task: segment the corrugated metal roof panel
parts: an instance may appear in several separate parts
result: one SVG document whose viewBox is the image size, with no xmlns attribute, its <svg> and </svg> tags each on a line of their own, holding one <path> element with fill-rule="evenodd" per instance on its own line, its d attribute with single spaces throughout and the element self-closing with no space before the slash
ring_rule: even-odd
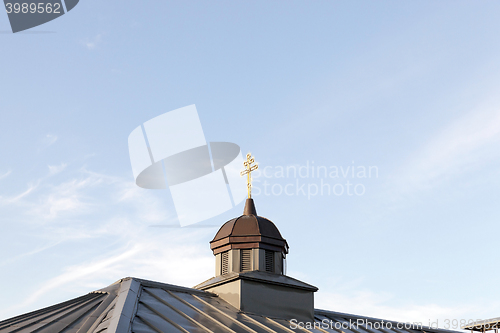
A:
<svg viewBox="0 0 500 333">
<path fill-rule="evenodd" d="M 69 333 L 71 329 L 80 328 L 88 315 L 95 311 L 101 302 L 106 298 L 106 294 L 89 294 L 63 303 L 13 318 L 12 319 L 0 322 L 0 332 L 12 333 L 17 332 L 21 333 L 28 332 L 63 332 L 66 328 Z"/>
<path fill-rule="evenodd" d="M 220 332 L 243 333 L 288 333 L 292 332 L 335 333 L 457 333 L 453 331 L 426 328 L 416 329 L 396 328 L 374 328 L 371 324 L 380 323 L 381 319 L 372 318 L 322 310 L 315 310 L 315 323 L 310 327 L 293 329 L 293 323 L 284 319 L 272 318 L 250 313 L 243 313 L 214 294 L 194 289 L 138 279 L 125 278 L 108 287 L 69 301 L 0 322 L 0 333 L 131 333 L 186 332 L 195 333 Z M 364 324 L 354 327 L 326 327 L 322 321 L 347 325 L 358 320 L 364 320 Z M 398 322 L 384 321 L 396 324 Z"/>
</svg>

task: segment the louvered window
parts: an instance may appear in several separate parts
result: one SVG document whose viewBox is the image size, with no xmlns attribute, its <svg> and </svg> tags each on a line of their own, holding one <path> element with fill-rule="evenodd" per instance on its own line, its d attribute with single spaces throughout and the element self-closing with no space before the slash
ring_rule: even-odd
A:
<svg viewBox="0 0 500 333">
<path fill-rule="evenodd" d="M 268 272 L 274 272 L 274 253 L 273 251 L 265 250 L 265 271 Z"/>
<path fill-rule="evenodd" d="M 229 271 L 229 255 L 228 251 L 221 253 L 221 274 L 227 274 Z"/>
<path fill-rule="evenodd" d="M 244 249 L 240 250 L 240 271 L 250 271 L 251 269 L 251 249 Z"/>
</svg>

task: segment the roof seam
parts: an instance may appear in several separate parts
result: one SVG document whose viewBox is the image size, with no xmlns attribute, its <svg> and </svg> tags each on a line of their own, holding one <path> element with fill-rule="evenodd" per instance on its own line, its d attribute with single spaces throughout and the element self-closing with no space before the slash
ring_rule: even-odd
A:
<svg viewBox="0 0 500 333">
<path fill-rule="evenodd" d="M 231 332 L 235 332 L 233 331 L 222 323 L 216 319 L 200 310 L 193 305 L 177 296 L 173 293 L 165 290 L 166 292 L 178 300 L 182 303 L 186 305 L 197 312 L 198 313 L 204 316 L 208 319 L 219 325 L 228 330 Z"/>
<path fill-rule="evenodd" d="M 250 332 L 255 333 L 259 333 L 255 331 L 237 320 L 236 320 L 222 311 L 216 307 L 197 296 L 193 295 L 194 298 L 203 303 L 209 307 L 213 309 L 217 312 L 228 318 L 233 322 L 244 329 L 248 330 Z"/>
<path fill-rule="evenodd" d="M 240 314 L 244 317 L 246 318 L 256 325 L 264 329 L 269 332 L 274 333 L 278 333 L 274 330 L 273 330 L 265 325 L 254 319 L 248 315 L 242 312 Z"/>
<path fill-rule="evenodd" d="M 117 300 L 117 296 L 115 294 L 114 296 L 110 294 L 101 304 L 100 306 L 104 307 L 103 311 L 100 314 L 95 320 L 92 324 L 90 321 L 91 317 L 89 317 L 86 322 L 82 325 L 77 333 L 90 333 L 95 331 L 103 321 L 104 319 L 115 305 Z M 89 321 L 90 327 L 86 329 L 88 325 L 87 321 Z"/>
<path fill-rule="evenodd" d="M 140 319 L 140 320 L 146 324 L 146 326 L 150 327 L 151 328 L 157 332 L 160 333 L 164 333 L 163 331 L 159 329 L 154 325 L 148 321 L 144 318 L 140 316 L 138 316 L 136 317 Z"/>
<path fill-rule="evenodd" d="M 343 331 L 339 329 L 334 326 L 331 326 L 331 328 L 334 328 L 332 329 L 339 333 L 346 333 L 344 332 Z M 329 317 L 322 315 L 318 315 L 323 317 L 325 317 L 323 318 L 330 319 L 331 321 L 330 317 Z M 314 318 L 319 320 L 320 318 L 315 315 Z M 323 332 L 330 333 L 326 331 L 325 331 Z"/>
<path fill-rule="evenodd" d="M 72 314 L 80 310 L 91 303 L 97 301 L 98 298 L 95 299 L 91 299 L 86 301 L 87 302 L 82 302 L 76 305 L 75 304 L 76 308 L 72 309 L 70 308 L 66 308 L 53 314 L 54 315 L 47 316 L 38 320 L 37 320 L 26 326 L 18 328 L 18 329 L 11 331 L 11 333 L 16 332 L 33 325 L 43 323 L 44 319 L 62 314 L 55 319 L 57 320 L 50 321 L 37 328 L 30 332 L 37 332 L 46 328 L 55 323 L 59 323 L 61 319 L 66 318 Z M 63 313 L 66 312 L 68 313 Z"/>
<path fill-rule="evenodd" d="M 35 319 L 36 317 L 29 318 L 34 320 L 18 327 L 17 329 L 11 331 L 10 333 L 12 333 L 17 332 L 29 327 L 37 324 L 43 321 L 48 318 L 56 316 L 64 312 L 69 310 L 73 306 L 78 306 L 83 303 L 84 304 L 91 302 L 99 298 L 93 298 L 82 301 L 76 302 L 75 304 L 71 304 L 57 311 L 49 312 L 49 314 L 46 313 L 48 312 L 43 313 L 41 318 Z M 21 322 L 18 322 L 2 328 L 11 327 Z M 42 326 L 46 326 L 48 325 L 44 325 Z M 38 330 L 37 328 L 35 331 Z"/>
<path fill-rule="evenodd" d="M 160 313 L 153 308 L 143 302 L 138 302 L 141 304 L 149 310 L 157 315 L 164 320 L 172 325 L 178 329 L 183 332 L 190 333 L 190 332 L 186 330 L 178 324 L 176 323 L 172 320 Z M 137 315 L 137 317 L 144 321 L 144 319 L 139 315 Z"/>
<path fill-rule="evenodd" d="M 95 309 L 97 309 L 102 301 L 99 303 L 97 303 L 95 304 L 87 310 L 82 313 L 72 321 L 60 330 L 60 333 L 64 333 L 66 331 L 70 328 L 70 326 L 74 325 L 78 320 L 86 315 L 91 312 L 95 311 Z"/>
<path fill-rule="evenodd" d="M 211 331 L 200 323 L 199 323 L 195 320 L 180 310 L 176 308 L 168 302 L 166 300 L 162 299 L 153 293 L 148 291 L 149 290 L 144 290 L 147 294 L 152 296 L 155 299 L 166 306 L 170 308 L 175 312 L 189 321 L 205 330 L 206 331 L 213 333 L 212 331 Z M 165 319 L 163 314 L 157 313 L 161 318 Z M 139 302 L 144 305 L 148 308 L 149 308 L 149 306 L 143 302 Z M 152 311 L 156 313 L 156 312 L 157 311 L 153 310 Z"/>
<path fill-rule="evenodd" d="M 84 301 L 90 298 L 95 297 L 94 295 L 87 294 L 67 301 L 34 311 L 14 317 L 0 322 L 0 329 L 11 326 L 15 323 L 32 319 L 38 316 L 44 315 L 57 309 L 63 307 L 67 307 L 75 302 Z M 6 324 L 10 325 L 4 326 Z"/>
<path fill-rule="evenodd" d="M 278 322 L 268 317 L 266 317 L 267 320 L 273 323 L 279 327 L 283 329 L 288 332 L 293 333 L 295 333 L 296 332 Z M 300 326 L 297 328 L 304 330 Z M 308 332 L 312 333 L 312 332 L 305 330 Z"/>
</svg>

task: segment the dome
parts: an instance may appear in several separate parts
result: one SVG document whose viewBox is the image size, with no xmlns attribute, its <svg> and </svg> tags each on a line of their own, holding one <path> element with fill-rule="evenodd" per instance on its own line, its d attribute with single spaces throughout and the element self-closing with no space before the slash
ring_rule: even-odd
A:
<svg viewBox="0 0 500 333">
<path fill-rule="evenodd" d="M 247 199 L 245 207 L 244 214 L 225 223 L 219 230 L 212 241 L 210 242 L 212 251 L 216 254 L 232 249 L 242 249 L 259 248 L 286 253 L 288 253 L 288 245 L 286 241 L 281 235 L 278 229 L 273 222 L 263 217 L 257 216 L 254 204 L 252 199 Z"/>
</svg>

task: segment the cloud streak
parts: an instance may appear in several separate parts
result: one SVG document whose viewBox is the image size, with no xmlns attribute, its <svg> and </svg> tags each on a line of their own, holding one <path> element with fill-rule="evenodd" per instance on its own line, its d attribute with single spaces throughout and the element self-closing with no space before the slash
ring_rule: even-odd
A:
<svg viewBox="0 0 500 333">
<path fill-rule="evenodd" d="M 48 165 L 49 173 L 50 175 L 54 175 L 59 173 L 63 171 L 67 166 L 67 164 L 63 163 L 59 164 L 61 165 Z"/>
<path fill-rule="evenodd" d="M 48 292 L 72 282 L 100 273 L 103 269 L 110 270 L 115 268 L 117 263 L 121 262 L 133 255 L 140 249 L 137 246 L 123 253 L 104 259 L 88 263 L 72 266 L 65 269 L 65 272 L 47 281 L 31 295 L 20 304 L 13 306 L 13 309 L 25 307 L 33 303 Z"/>
<path fill-rule="evenodd" d="M 413 154 L 409 160 L 393 178 L 391 192 L 399 196 L 433 188 L 440 185 L 444 182 L 458 177 L 470 171 L 480 167 L 492 160 L 500 158 L 500 108 L 482 107 L 465 115 L 451 123 L 419 150 Z"/>
<path fill-rule="evenodd" d="M 0 174 L 0 180 L 1 180 L 8 177 L 12 172 L 13 171 L 9 170 L 3 174 Z"/>
<path fill-rule="evenodd" d="M 16 256 L 3 261 L 4 262 L 0 262 L 0 267 L 17 261 L 23 258 L 35 255 L 40 253 L 46 250 L 56 246 L 61 243 L 60 241 L 56 241 L 51 243 L 47 245 L 42 246 L 30 251 Z"/>
<path fill-rule="evenodd" d="M 86 39 L 83 43 L 88 50 L 92 50 L 96 49 L 98 45 L 102 42 L 102 36 L 103 35 L 99 34 L 94 37 L 95 38 L 90 39 Z"/>
<path fill-rule="evenodd" d="M 451 321 L 455 319 L 459 321 L 462 319 L 468 320 L 482 317 L 486 313 L 500 311 L 500 302 L 486 302 L 479 304 L 475 302 L 471 302 L 466 304 L 455 304 L 452 306 L 445 306 L 432 303 L 418 304 L 402 304 L 398 306 L 387 305 L 393 301 L 394 296 L 386 293 L 376 293 L 369 291 L 355 291 L 357 292 L 331 293 L 326 292 L 318 293 L 315 297 L 315 306 L 319 308 L 371 317 L 410 323 L 418 322 L 425 326 L 431 325 L 436 322 L 440 328 L 446 328 L 447 320 Z M 458 326 L 453 329 L 459 329 Z"/>
<path fill-rule="evenodd" d="M 198 241 L 204 231 L 177 232 L 175 239 L 168 235 L 155 235 L 141 228 L 133 228 L 131 232 L 121 233 L 114 235 L 129 243 L 116 249 L 101 254 L 96 258 L 91 258 L 78 264 L 64 268 L 62 273 L 38 285 L 30 295 L 19 303 L 10 307 L 8 311 L 15 311 L 27 308 L 39 301 L 47 294 L 63 290 L 80 290 L 87 285 L 89 289 L 82 292 L 103 288 L 112 281 L 129 276 L 133 276 L 178 284 L 190 287 L 198 283 L 211 274 L 213 267 L 213 259 L 208 252 L 201 249 Z M 131 228 L 130 222 L 120 221 L 124 229 Z M 167 244 L 165 237 L 171 239 Z M 77 280 L 77 289 L 74 285 Z"/>
<path fill-rule="evenodd" d="M 53 134 L 48 133 L 45 137 L 44 137 L 42 141 L 44 149 L 54 144 L 58 140 L 58 136 Z"/>
<path fill-rule="evenodd" d="M 48 305 L 43 300 L 50 294 L 60 294 L 63 299 L 101 288 L 122 277 L 133 276 L 189 286 L 193 286 L 212 275 L 213 259 L 204 239 L 215 232 L 212 228 L 200 229 L 172 228 L 158 229 L 147 225 L 169 222 L 173 215 L 166 207 L 165 200 L 158 194 L 137 187 L 132 181 L 62 164 L 48 169 L 48 174 L 37 181 L 36 185 L 31 185 L 20 194 L 1 200 L 16 217 L 16 226 L 24 236 L 20 241 L 24 243 L 25 252 L 8 257 L 0 255 L 0 265 L 12 275 L 23 275 L 22 266 L 31 266 L 39 260 L 43 261 L 55 255 L 66 264 L 51 263 L 50 278 L 40 279 L 16 305 L 9 303 L 0 304 L 0 315 L 7 317 Z M 35 236 L 28 235 L 36 232 Z"/>
</svg>

